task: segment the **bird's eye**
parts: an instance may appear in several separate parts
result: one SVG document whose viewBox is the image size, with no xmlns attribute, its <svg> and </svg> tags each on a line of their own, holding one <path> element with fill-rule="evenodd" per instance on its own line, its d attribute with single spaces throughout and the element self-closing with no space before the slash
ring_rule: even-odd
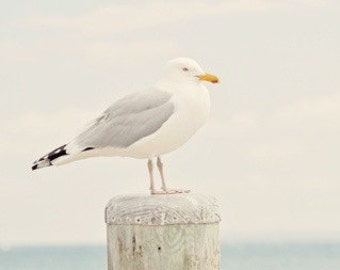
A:
<svg viewBox="0 0 340 270">
<path fill-rule="evenodd" d="M 186 67 L 182 68 L 183 71 L 187 72 L 189 69 Z"/>
</svg>

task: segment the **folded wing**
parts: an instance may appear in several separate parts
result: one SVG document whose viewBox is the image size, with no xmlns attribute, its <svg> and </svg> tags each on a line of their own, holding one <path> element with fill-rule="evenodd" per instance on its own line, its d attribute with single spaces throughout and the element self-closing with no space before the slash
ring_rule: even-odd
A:
<svg viewBox="0 0 340 270">
<path fill-rule="evenodd" d="M 171 96 L 169 93 L 153 89 L 153 90 L 132 94 L 116 102 L 101 115 L 84 131 L 77 136 L 69 145 L 70 147 L 73 145 L 85 151 L 94 149 L 110 147 L 119 148 L 126 148 L 139 140 L 156 132 L 171 116 L 174 112 L 174 106 L 171 100 Z"/>
</svg>

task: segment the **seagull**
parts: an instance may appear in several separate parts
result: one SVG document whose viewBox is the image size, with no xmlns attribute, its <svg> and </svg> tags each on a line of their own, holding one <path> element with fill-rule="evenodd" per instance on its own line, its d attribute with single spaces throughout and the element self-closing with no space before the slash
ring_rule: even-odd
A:
<svg viewBox="0 0 340 270">
<path fill-rule="evenodd" d="M 70 142 L 59 147 L 37 160 L 33 163 L 32 170 L 56 165 L 60 165 L 82 159 L 101 156 L 117 156 L 141 159 L 147 159 L 147 165 L 149 174 L 151 194 L 170 194 L 188 192 L 188 190 L 174 189 L 168 188 L 165 181 L 161 156 L 177 149 L 189 140 L 207 121 L 210 109 L 210 101 L 209 92 L 202 82 L 219 83 L 217 76 L 204 72 L 197 62 L 188 58 L 177 58 L 168 62 L 162 72 L 160 78 L 153 86 L 146 90 L 128 95 L 117 101 L 107 109 L 92 122 Z M 159 171 L 162 183 L 160 191 L 155 188 L 153 172 L 153 159 L 157 159 L 156 163 Z"/>
</svg>

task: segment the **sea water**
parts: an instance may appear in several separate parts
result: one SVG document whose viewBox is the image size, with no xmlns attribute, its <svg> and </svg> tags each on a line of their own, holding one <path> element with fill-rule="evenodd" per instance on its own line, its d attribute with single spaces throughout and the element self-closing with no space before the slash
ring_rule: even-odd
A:
<svg viewBox="0 0 340 270">
<path fill-rule="evenodd" d="M 221 245 L 221 270 L 340 270 L 340 244 L 326 243 L 324 244 L 263 244 Z M 107 270 L 107 265 L 106 250 L 105 246 L 59 246 L 57 247 L 18 247 L 7 250 L 0 250 L 0 270 Z"/>
</svg>

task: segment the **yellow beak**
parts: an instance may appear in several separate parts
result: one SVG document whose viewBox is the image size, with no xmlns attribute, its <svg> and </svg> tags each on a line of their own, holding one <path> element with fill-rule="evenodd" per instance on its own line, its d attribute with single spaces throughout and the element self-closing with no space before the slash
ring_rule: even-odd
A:
<svg viewBox="0 0 340 270">
<path fill-rule="evenodd" d="M 219 80 L 217 76 L 216 76 L 212 74 L 206 73 L 203 75 L 195 76 L 197 77 L 201 80 L 203 80 L 213 83 L 219 83 Z"/>
</svg>

